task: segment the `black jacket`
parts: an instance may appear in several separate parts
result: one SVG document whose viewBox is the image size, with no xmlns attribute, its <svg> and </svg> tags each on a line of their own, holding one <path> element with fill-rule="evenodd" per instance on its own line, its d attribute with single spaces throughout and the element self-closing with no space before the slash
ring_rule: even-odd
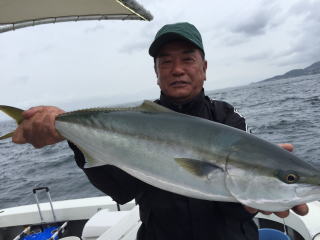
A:
<svg viewBox="0 0 320 240">
<path fill-rule="evenodd" d="M 69 143 L 74 152 L 76 161 L 78 165 L 86 174 L 93 185 L 114 199 L 118 203 L 123 204 L 135 198 L 139 205 L 142 224 L 137 235 L 139 240 L 192 240 L 253 240 L 258 239 L 258 234 L 256 226 L 252 219 L 254 217 L 245 210 L 241 204 L 237 203 L 217 202 L 194 199 L 168 192 L 149 185 L 133 177 L 121 170 L 113 166 L 109 165 L 92 168 L 84 169 L 84 157 L 77 147 Z M 189 102 L 184 104 L 173 104 L 168 98 L 163 95 L 155 102 L 178 112 L 200 117 L 215 121 L 244 130 L 246 130 L 245 119 L 235 112 L 233 107 L 229 104 L 225 102 L 213 100 L 209 98 L 202 93 Z"/>
</svg>

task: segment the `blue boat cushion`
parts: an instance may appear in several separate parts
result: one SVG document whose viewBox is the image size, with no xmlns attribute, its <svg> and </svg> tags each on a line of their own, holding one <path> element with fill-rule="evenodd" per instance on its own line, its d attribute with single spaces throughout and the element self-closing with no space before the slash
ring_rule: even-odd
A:
<svg viewBox="0 0 320 240">
<path fill-rule="evenodd" d="M 267 228 L 262 228 L 260 229 L 259 230 L 259 240 L 291 240 L 291 239 L 288 235 L 281 231 L 275 229 Z"/>
<path fill-rule="evenodd" d="M 47 240 L 51 238 L 54 233 L 55 233 L 58 228 L 59 227 L 55 226 L 53 227 L 49 227 L 45 229 L 41 232 L 37 233 L 34 233 L 24 237 L 23 240 Z M 59 238 L 57 237 L 54 239 L 56 240 Z"/>
</svg>

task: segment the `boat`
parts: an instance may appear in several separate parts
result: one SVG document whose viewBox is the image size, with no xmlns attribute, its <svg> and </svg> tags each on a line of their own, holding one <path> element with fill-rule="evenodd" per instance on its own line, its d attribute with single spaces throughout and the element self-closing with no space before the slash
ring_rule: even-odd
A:
<svg viewBox="0 0 320 240">
<path fill-rule="evenodd" d="M 124 239 L 120 237 L 126 236 L 126 239 L 135 239 L 137 230 L 140 225 L 138 206 L 133 201 L 121 206 L 116 203 L 107 195 L 102 197 L 96 197 L 68 200 L 51 202 L 51 196 L 47 202 L 28 205 L 9 208 L 0 210 L 0 240 L 13 240 L 24 239 L 26 236 L 43 232 L 44 229 L 52 229 L 55 231 L 61 227 L 61 231 L 56 235 L 61 239 L 70 238 L 87 240 L 102 239 Z M 40 189 L 44 189 L 48 190 L 47 186 Z"/>
<path fill-rule="evenodd" d="M 39 190 L 46 190 L 49 200 L 40 204 L 37 199 L 35 204 L 0 209 L 0 240 L 24 240 L 29 236 L 40 234 L 48 230 L 50 235 L 47 239 L 74 240 L 78 239 L 89 240 L 114 240 L 118 239 L 127 240 L 136 239 L 136 234 L 141 222 L 139 216 L 139 206 L 133 201 L 121 206 L 107 196 L 58 201 L 52 201 L 47 186 L 39 189 L 33 189 L 34 194 Z M 0 0 L 0 33 L 36 25 L 72 21 L 99 20 L 152 20 L 152 15 L 134 0 L 69 0 L 67 5 L 65 0 L 51 0 L 47 1 L 39 0 Z M 256 214 L 255 221 L 261 230 L 265 229 L 269 232 L 277 232 L 294 240 L 320 240 L 320 223 L 319 219 L 320 207 L 320 202 L 309 203 L 310 213 L 302 217 L 291 212 L 289 216 L 284 219 L 271 215 Z"/>
<path fill-rule="evenodd" d="M 59 234 L 61 240 L 70 240 L 74 239 L 91 240 L 132 240 L 136 239 L 137 231 L 141 223 L 139 216 L 139 206 L 132 201 L 121 206 L 115 202 L 108 196 L 95 197 L 51 202 L 51 196 L 47 202 L 34 204 L 3 209 L 0 209 L 0 240 L 16 240 L 23 239 L 24 235 L 40 232 L 44 229 L 56 226 L 62 230 Z M 291 240 L 320 240 L 320 224 L 319 220 L 320 202 L 312 202 L 308 204 L 311 212 L 305 216 L 300 216 L 292 212 L 287 218 L 280 218 L 275 215 L 265 215 L 260 213 L 256 215 L 255 222 L 261 230 L 270 229 L 275 230 L 284 235 L 289 236 Z M 47 187 L 42 188 L 49 191 Z"/>
</svg>

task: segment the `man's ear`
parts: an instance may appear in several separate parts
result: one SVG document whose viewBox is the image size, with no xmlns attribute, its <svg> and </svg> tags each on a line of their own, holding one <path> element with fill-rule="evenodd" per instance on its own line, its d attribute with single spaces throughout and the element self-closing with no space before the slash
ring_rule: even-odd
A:
<svg viewBox="0 0 320 240">
<path fill-rule="evenodd" d="M 154 69 L 157 79 L 157 85 L 159 85 L 158 70 L 157 72 L 156 59 L 154 62 Z"/>
<path fill-rule="evenodd" d="M 206 76 L 207 64 L 207 60 L 204 60 L 203 67 L 204 76 L 204 80 L 206 80 Z"/>
<path fill-rule="evenodd" d="M 154 70 L 157 77 L 158 77 L 158 71 L 157 70 L 156 63 L 154 63 Z"/>
</svg>

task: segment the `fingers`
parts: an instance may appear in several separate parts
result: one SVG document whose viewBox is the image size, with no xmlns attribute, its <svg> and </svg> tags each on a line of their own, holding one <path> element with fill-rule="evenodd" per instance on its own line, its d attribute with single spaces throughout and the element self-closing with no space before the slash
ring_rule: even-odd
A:
<svg viewBox="0 0 320 240">
<path fill-rule="evenodd" d="M 285 218 L 288 217 L 289 213 L 289 210 L 285 211 L 277 212 L 274 212 L 275 215 L 281 218 Z"/>
<path fill-rule="evenodd" d="M 245 210 L 252 214 L 254 214 L 258 212 L 258 210 L 254 208 L 252 208 L 248 206 L 244 206 Z"/>
<path fill-rule="evenodd" d="M 276 212 L 264 211 L 249 207 L 250 206 L 244 206 L 244 207 L 249 213 L 254 214 L 258 213 L 259 212 L 266 215 L 269 215 L 273 213 L 277 216 L 281 218 L 285 218 L 289 216 L 290 213 L 289 210 L 278 212 Z M 302 204 L 294 207 L 292 209 L 295 213 L 299 215 L 304 216 L 307 214 L 309 210 L 307 205 L 306 204 Z"/>
<path fill-rule="evenodd" d="M 309 211 L 309 209 L 307 205 L 308 204 L 300 204 L 302 205 L 298 205 L 292 208 L 293 211 L 297 214 L 303 216 L 307 215 Z"/>
<path fill-rule="evenodd" d="M 24 119 L 28 119 L 34 116 L 37 112 L 40 112 L 46 109 L 44 108 L 46 107 L 40 106 L 36 107 L 33 107 L 28 110 L 27 110 L 22 113 Z"/>
<path fill-rule="evenodd" d="M 33 117 L 36 113 L 40 112 L 45 108 L 40 106 L 38 107 L 34 107 L 27 110 L 22 113 L 24 120 L 18 127 L 14 133 L 12 137 L 12 141 L 17 144 L 24 144 L 29 142 L 25 136 L 31 131 L 31 125 L 29 121 L 26 119 L 29 119 Z"/>
<path fill-rule="evenodd" d="M 282 143 L 284 144 L 279 144 L 277 145 L 288 151 L 292 152 L 294 148 L 292 144 L 286 143 Z"/>
<path fill-rule="evenodd" d="M 24 119 L 23 121 L 16 130 L 12 138 L 12 141 L 19 144 L 28 143 L 32 144 L 36 148 L 40 148 L 44 146 L 56 143 L 65 139 L 61 136 L 59 134 L 55 128 L 55 117 L 60 114 L 64 112 L 64 111 L 58 108 L 54 107 L 47 107 L 41 106 L 43 107 L 35 107 L 28 110 L 23 113 Z"/>
<path fill-rule="evenodd" d="M 12 137 L 12 141 L 17 144 L 23 144 L 27 143 L 27 142 L 23 135 L 23 130 L 22 130 L 24 126 L 23 127 L 24 123 L 22 122 L 15 131 Z"/>
<path fill-rule="evenodd" d="M 248 206 L 244 206 L 244 207 L 249 213 L 254 214 L 260 212 L 263 214 L 268 215 L 272 214 L 272 212 L 259 210 Z"/>
</svg>

